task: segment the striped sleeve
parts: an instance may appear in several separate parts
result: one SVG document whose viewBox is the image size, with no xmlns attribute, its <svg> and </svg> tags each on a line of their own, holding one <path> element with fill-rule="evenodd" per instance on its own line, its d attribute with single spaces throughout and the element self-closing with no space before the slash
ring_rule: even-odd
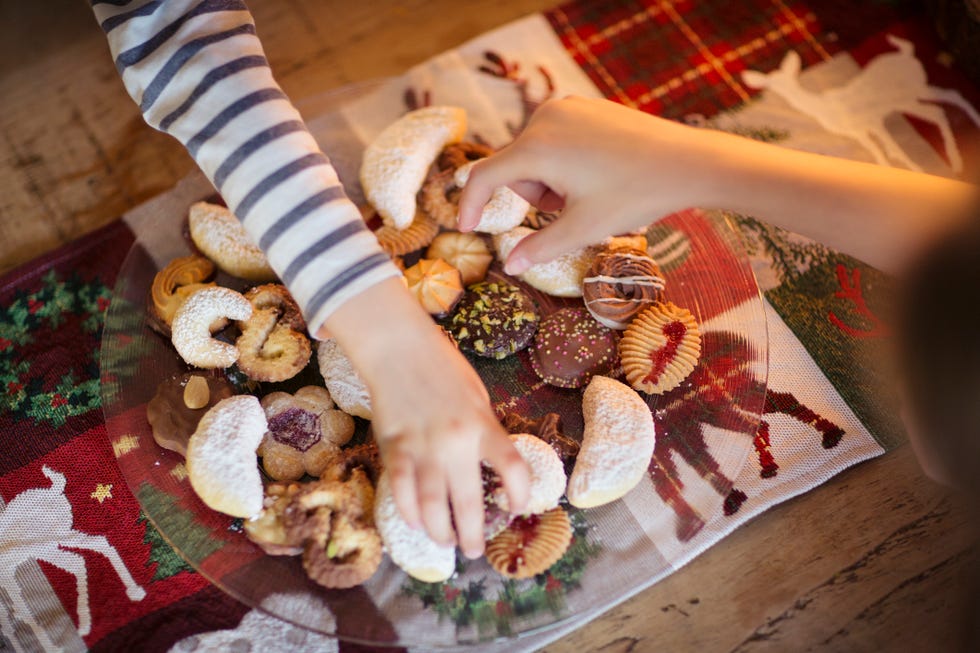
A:
<svg viewBox="0 0 980 653">
<path fill-rule="evenodd" d="M 347 299 L 399 272 L 384 253 L 343 190 L 329 159 L 322 153 L 297 112 L 273 78 L 246 5 L 240 0 L 91 0 L 95 16 L 107 37 L 117 70 L 148 124 L 181 140 L 268 259 L 303 310 L 312 334 Z"/>
</svg>

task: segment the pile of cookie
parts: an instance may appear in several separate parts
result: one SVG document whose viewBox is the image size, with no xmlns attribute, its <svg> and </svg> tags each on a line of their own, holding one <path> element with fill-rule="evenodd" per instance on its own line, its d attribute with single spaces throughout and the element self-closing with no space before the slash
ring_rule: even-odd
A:
<svg viewBox="0 0 980 653">
<path fill-rule="evenodd" d="M 584 432 L 580 443 L 563 435 L 555 415 L 534 423 L 512 415 L 504 423 L 531 472 L 530 502 L 524 514 L 510 514 L 499 476 L 484 464 L 486 558 L 506 578 L 527 578 L 544 572 L 562 557 L 573 536 L 564 501 L 580 509 L 599 506 L 621 498 L 642 479 L 654 450 L 655 428 L 651 412 L 641 393 L 662 393 L 679 385 L 696 366 L 701 347 L 697 324 L 690 312 L 664 300 L 665 281 L 641 234 L 624 235 L 530 268 L 517 279 L 490 270 L 495 260 L 503 262 L 519 241 L 550 220 L 508 188 L 496 189 L 473 233 L 455 231 L 458 199 L 474 162 L 493 153 L 486 145 L 466 141 L 466 112 L 459 107 L 433 106 L 410 112 L 384 130 L 365 150 L 360 178 L 369 205 L 361 209 L 382 247 L 403 270 L 406 285 L 464 353 L 500 360 L 526 350 L 530 365 L 543 382 L 562 388 L 582 388 Z M 156 275 L 149 296 L 150 325 L 169 337 L 177 353 L 193 370 L 163 382 L 146 409 L 156 442 L 185 456 L 190 484 L 206 506 L 243 519 L 245 534 L 270 555 L 299 555 L 310 578 L 329 588 L 351 587 L 371 578 L 385 553 L 411 576 L 427 582 L 441 582 L 455 573 L 456 549 L 438 544 L 402 520 L 374 442 L 351 445 L 356 419 L 372 420 L 371 398 L 363 381 L 335 340 L 316 343 L 316 360 L 325 385 L 307 385 L 292 393 L 262 387 L 290 380 L 307 367 L 314 351 L 299 309 L 233 215 L 223 206 L 202 202 L 190 207 L 188 229 L 198 253 L 173 260 Z M 543 315 L 527 287 L 555 297 L 581 298 L 583 302 Z M 243 292 L 212 282 L 216 268 L 251 285 Z M 227 376 L 231 368 L 248 378 L 249 392 L 239 394 Z"/>
</svg>

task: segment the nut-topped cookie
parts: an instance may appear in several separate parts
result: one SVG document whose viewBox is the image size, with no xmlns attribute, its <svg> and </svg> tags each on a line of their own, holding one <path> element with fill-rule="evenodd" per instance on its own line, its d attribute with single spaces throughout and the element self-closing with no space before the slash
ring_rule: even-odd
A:
<svg viewBox="0 0 980 653">
<path fill-rule="evenodd" d="M 450 331 L 463 350 L 488 358 L 503 359 L 523 349 L 529 344 L 537 330 L 539 315 L 533 300 L 517 286 L 501 281 L 485 281 L 470 286 L 453 313 L 450 324 Z"/>
</svg>

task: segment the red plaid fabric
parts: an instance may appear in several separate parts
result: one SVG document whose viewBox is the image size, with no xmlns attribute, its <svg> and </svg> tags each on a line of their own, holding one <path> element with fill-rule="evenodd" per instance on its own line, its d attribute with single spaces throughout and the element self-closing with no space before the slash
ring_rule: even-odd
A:
<svg viewBox="0 0 980 653">
<path fill-rule="evenodd" d="M 214 588 L 202 575 L 182 566 L 146 519 L 123 479 L 105 429 L 97 390 L 100 377 L 98 361 L 104 303 L 134 236 L 121 221 L 0 278 L 0 387 L 0 497 L 7 503 L 28 490 L 51 485 L 41 468 L 75 472 L 63 494 L 71 506 L 76 531 L 104 535 L 147 595 L 139 602 L 125 600 L 118 577 L 104 558 L 86 552 L 93 627 L 84 642 L 95 651 L 163 651 L 189 635 L 236 626 L 249 608 Z M 952 67 L 944 66 L 934 34 L 907 1 L 855 3 L 838 0 L 745 0 L 741 2 L 670 0 L 576 0 L 544 14 L 569 53 L 608 98 L 674 119 L 697 113 L 709 116 L 751 98 L 738 73 L 747 68 L 771 70 L 792 47 L 809 66 L 846 50 L 861 64 L 888 48 L 881 36 L 886 29 L 915 42 L 918 56 L 936 85 L 960 89 L 974 105 L 980 105 L 980 94 Z M 41 568 L 72 620 L 77 614 L 78 594 L 74 579 L 59 569 L 42 561 Z M 491 383 L 494 401 L 531 394 Z M 542 389 L 535 405 L 550 405 L 552 389 Z M 509 407 L 534 415 L 535 406 L 528 400 Z M 699 273 L 678 257 L 678 275 Z M 954 131 L 967 122 L 964 116 L 950 113 Z M 370 650 L 345 641 L 341 651 Z M 529 386 L 535 379 L 518 379 Z"/>
<path fill-rule="evenodd" d="M 860 38 L 867 37 L 869 25 L 883 26 L 903 15 L 895 8 L 875 4 L 874 9 L 842 7 L 836 2 L 794 2 L 790 0 L 746 0 L 742 2 L 680 0 L 626 0 L 619 2 L 588 0 L 563 4 L 545 14 L 568 51 L 606 97 L 632 107 L 677 120 L 694 113 L 709 116 L 747 101 L 755 91 L 743 85 L 738 73 L 748 68 L 767 70 L 777 67 L 788 48 L 800 53 L 805 66 L 823 61 Z"/>
</svg>

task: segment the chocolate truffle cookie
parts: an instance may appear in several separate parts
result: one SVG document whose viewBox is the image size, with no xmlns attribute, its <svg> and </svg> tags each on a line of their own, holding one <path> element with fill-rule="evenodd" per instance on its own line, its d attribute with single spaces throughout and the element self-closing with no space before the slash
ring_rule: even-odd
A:
<svg viewBox="0 0 980 653">
<path fill-rule="evenodd" d="M 461 349 L 485 357 L 503 359 L 525 348 L 534 336 L 539 320 L 537 309 L 532 299 L 519 288 L 506 282 L 494 281 L 485 281 L 470 286 L 453 313 L 449 328 Z"/>
<path fill-rule="evenodd" d="M 595 321 L 585 308 L 573 308 L 560 309 L 542 320 L 530 351 L 532 367 L 539 377 L 548 384 L 566 388 L 577 388 L 586 384 L 593 376 L 609 374 L 616 367 L 618 360 L 617 346 L 619 334 Z"/>
</svg>

